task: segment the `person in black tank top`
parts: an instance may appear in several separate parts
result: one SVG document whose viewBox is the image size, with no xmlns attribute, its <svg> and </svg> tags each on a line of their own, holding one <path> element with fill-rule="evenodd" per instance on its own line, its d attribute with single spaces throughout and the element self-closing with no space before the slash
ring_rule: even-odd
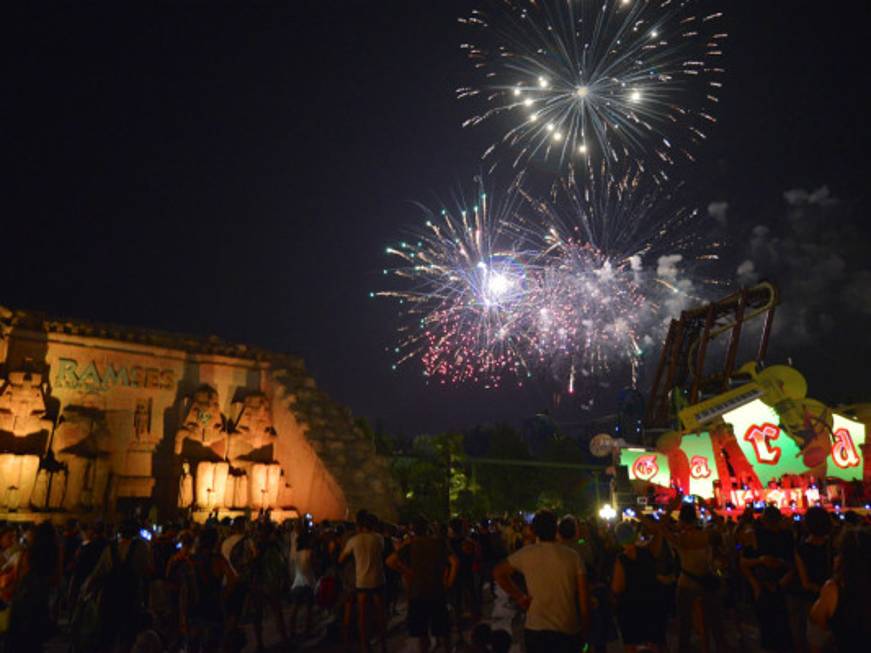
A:
<svg viewBox="0 0 871 653">
<path fill-rule="evenodd" d="M 225 591 L 229 592 L 236 580 L 235 574 L 227 561 L 217 550 L 217 531 L 211 527 L 207 527 L 201 532 L 197 542 L 196 550 L 192 558 L 196 582 L 196 599 L 190 609 L 191 625 L 191 652 L 220 650 L 224 633 L 224 611 L 223 598 Z"/>
<path fill-rule="evenodd" d="M 805 515 L 804 525 L 808 535 L 796 545 L 795 558 L 795 566 L 796 572 L 787 597 L 794 642 L 798 653 L 823 649 L 831 638 L 830 633 L 808 622 L 808 615 L 824 584 L 832 574 L 834 551 L 831 535 L 831 520 L 826 510 L 818 506 L 809 509 Z"/>
<path fill-rule="evenodd" d="M 811 611 L 810 617 L 814 624 L 831 630 L 838 652 L 867 651 L 871 637 L 871 603 L 868 599 L 868 593 L 871 586 L 871 531 L 867 527 L 851 528 L 843 533 L 835 560 L 835 570 L 833 578 L 827 581 Z"/>
<path fill-rule="evenodd" d="M 657 567 L 655 558 L 647 548 L 636 544 L 637 534 L 629 523 L 621 523 L 615 530 L 615 535 L 623 550 L 615 562 L 612 589 L 618 601 L 617 617 L 627 653 L 632 653 L 639 645 L 647 645 L 657 652 L 665 644 L 665 628 L 666 620 L 663 588 L 657 577 Z"/>
</svg>

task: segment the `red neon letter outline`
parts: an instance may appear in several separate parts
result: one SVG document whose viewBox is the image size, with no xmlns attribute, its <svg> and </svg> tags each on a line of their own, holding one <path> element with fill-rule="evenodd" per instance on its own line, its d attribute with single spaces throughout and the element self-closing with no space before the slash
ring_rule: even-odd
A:
<svg viewBox="0 0 871 653">
<path fill-rule="evenodd" d="M 778 463 L 782 452 L 780 447 L 772 447 L 771 442 L 777 439 L 780 434 L 780 427 L 765 422 L 762 426 L 752 425 L 747 431 L 744 436 L 744 440 L 752 444 L 757 460 L 760 464 L 775 465 Z"/>
</svg>

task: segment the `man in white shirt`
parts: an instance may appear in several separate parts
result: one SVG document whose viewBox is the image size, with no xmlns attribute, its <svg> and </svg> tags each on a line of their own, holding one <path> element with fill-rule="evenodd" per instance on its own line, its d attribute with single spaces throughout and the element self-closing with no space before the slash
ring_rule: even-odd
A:
<svg viewBox="0 0 871 653">
<path fill-rule="evenodd" d="M 340 565 L 348 558 L 353 556 L 355 564 L 355 572 L 358 612 L 358 625 L 360 637 L 360 650 L 365 653 L 368 649 L 367 609 L 370 598 L 374 609 L 375 623 L 381 649 L 386 652 L 386 617 L 383 591 L 385 586 L 384 563 L 384 541 L 382 536 L 374 531 L 378 518 L 361 509 L 357 514 L 357 533 L 347 541 L 339 558 Z"/>
<path fill-rule="evenodd" d="M 583 565 L 577 552 L 555 541 L 557 533 L 557 518 L 551 511 L 541 510 L 535 516 L 531 525 L 538 541 L 534 544 L 524 547 L 513 553 L 493 571 L 497 582 L 526 613 L 525 642 L 527 653 L 574 653 L 579 650 L 589 616 L 587 588 Z M 511 578 L 516 573 L 523 574 L 528 591 L 525 595 Z"/>
</svg>

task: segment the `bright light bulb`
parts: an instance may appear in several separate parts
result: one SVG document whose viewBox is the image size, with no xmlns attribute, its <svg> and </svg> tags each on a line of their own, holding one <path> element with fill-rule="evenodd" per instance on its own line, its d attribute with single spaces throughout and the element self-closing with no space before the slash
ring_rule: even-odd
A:
<svg viewBox="0 0 871 653">
<path fill-rule="evenodd" d="M 658 36 L 658 32 L 657 30 L 653 30 L 651 33 L 651 37 L 653 38 L 657 38 Z"/>
<path fill-rule="evenodd" d="M 553 137 L 554 141 L 560 141 L 562 138 L 562 134 L 559 132 L 554 132 Z"/>
<path fill-rule="evenodd" d="M 641 95 L 640 91 L 636 90 L 632 91 L 629 98 L 631 102 L 636 103 L 640 101 L 641 99 Z"/>
<path fill-rule="evenodd" d="M 589 95 L 589 90 L 588 86 L 584 85 L 578 87 L 576 91 L 576 95 L 580 98 L 585 98 Z"/>
<path fill-rule="evenodd" d="M 538 79 L 539 85 L 542 88 L 547 88 L 549 84 L 547 79 L 543 77 L 539 77 Z"/>
<path fill-rule="evenodd" d="M 515 96 L 517 96 L 521 95 L 521 91 L 519 88 L 515 88 L 513 92 Z"/>
<path fill-rule="evenodd" d="M 579 153 L 582 154 L 586 154 L 587 150 L 587 146 L 585 144 L 581 144 L 578 149 Z"/>
<path fill-rule="evenodd" d="M 546 127 L 548 131 L 554 131 L 555 127 L 553 123 L 548 123 Z"/>
<path fill-rule="evenodd" d="M 605 520 L 613 520 L 616 516 L 616 511 L 610 504 L 606 504 L 601 507 L 599 513 L 599 517 Z"/>
<path fill-rule="evenodd" d="M 530 120 L 531 122 L 535 122 L 538 120 L 538 116 L 535 114 L 531 114 L 530 116 Z"/>
</svg>

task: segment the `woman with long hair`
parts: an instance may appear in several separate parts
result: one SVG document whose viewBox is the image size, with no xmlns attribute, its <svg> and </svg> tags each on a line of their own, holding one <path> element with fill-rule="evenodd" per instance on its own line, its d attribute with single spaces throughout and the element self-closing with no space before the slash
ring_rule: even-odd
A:
<svg viewBox="0 0 871 653">
<path fill-rule="evenodd" d="M 58 539 L 53 525 L 47 521 L 40 524 L 28 532 L 27 537 L 29 544 L 19 560 L 17 579 L 11 602 L 10 622 L 6 649 L 18 653 L 42 652 L 44 643 L 54 633 L 54 624 L 51 619 L 49 604 L 51 590 L 60 580 L 60 560 Z"/>
<path fill-rule="evenodd" d="M 819 597 L 811 610 L 810 619 L 819 626 L 830 630 L 840 652 L 866 650 L 871 639 L 871 603 L 868 599 L 868 593 L 871 586 L 871 532 L 866 528 L 849 528 L 842 533 L 834 563 L 834 575 L 823 585 Z"/>
<path fill-rule="evenodd" d="M 289 637 L 292 638 L 296 636 L 297 617 L 301 607 L 305 608 L 305 625 L 304 636 L 308 637 L 312 629 L 312 615 L 314 600 L 314 591 L 316 583 L 314 567 L 315 563 L 313 555 L 314 535 L 304 524 L 297 536 L 295 549 L 292 553 L 292 560 L 294 571 L 294 577 L 290 593 L 292 607 L 289 616 Z"/>
</svg>

